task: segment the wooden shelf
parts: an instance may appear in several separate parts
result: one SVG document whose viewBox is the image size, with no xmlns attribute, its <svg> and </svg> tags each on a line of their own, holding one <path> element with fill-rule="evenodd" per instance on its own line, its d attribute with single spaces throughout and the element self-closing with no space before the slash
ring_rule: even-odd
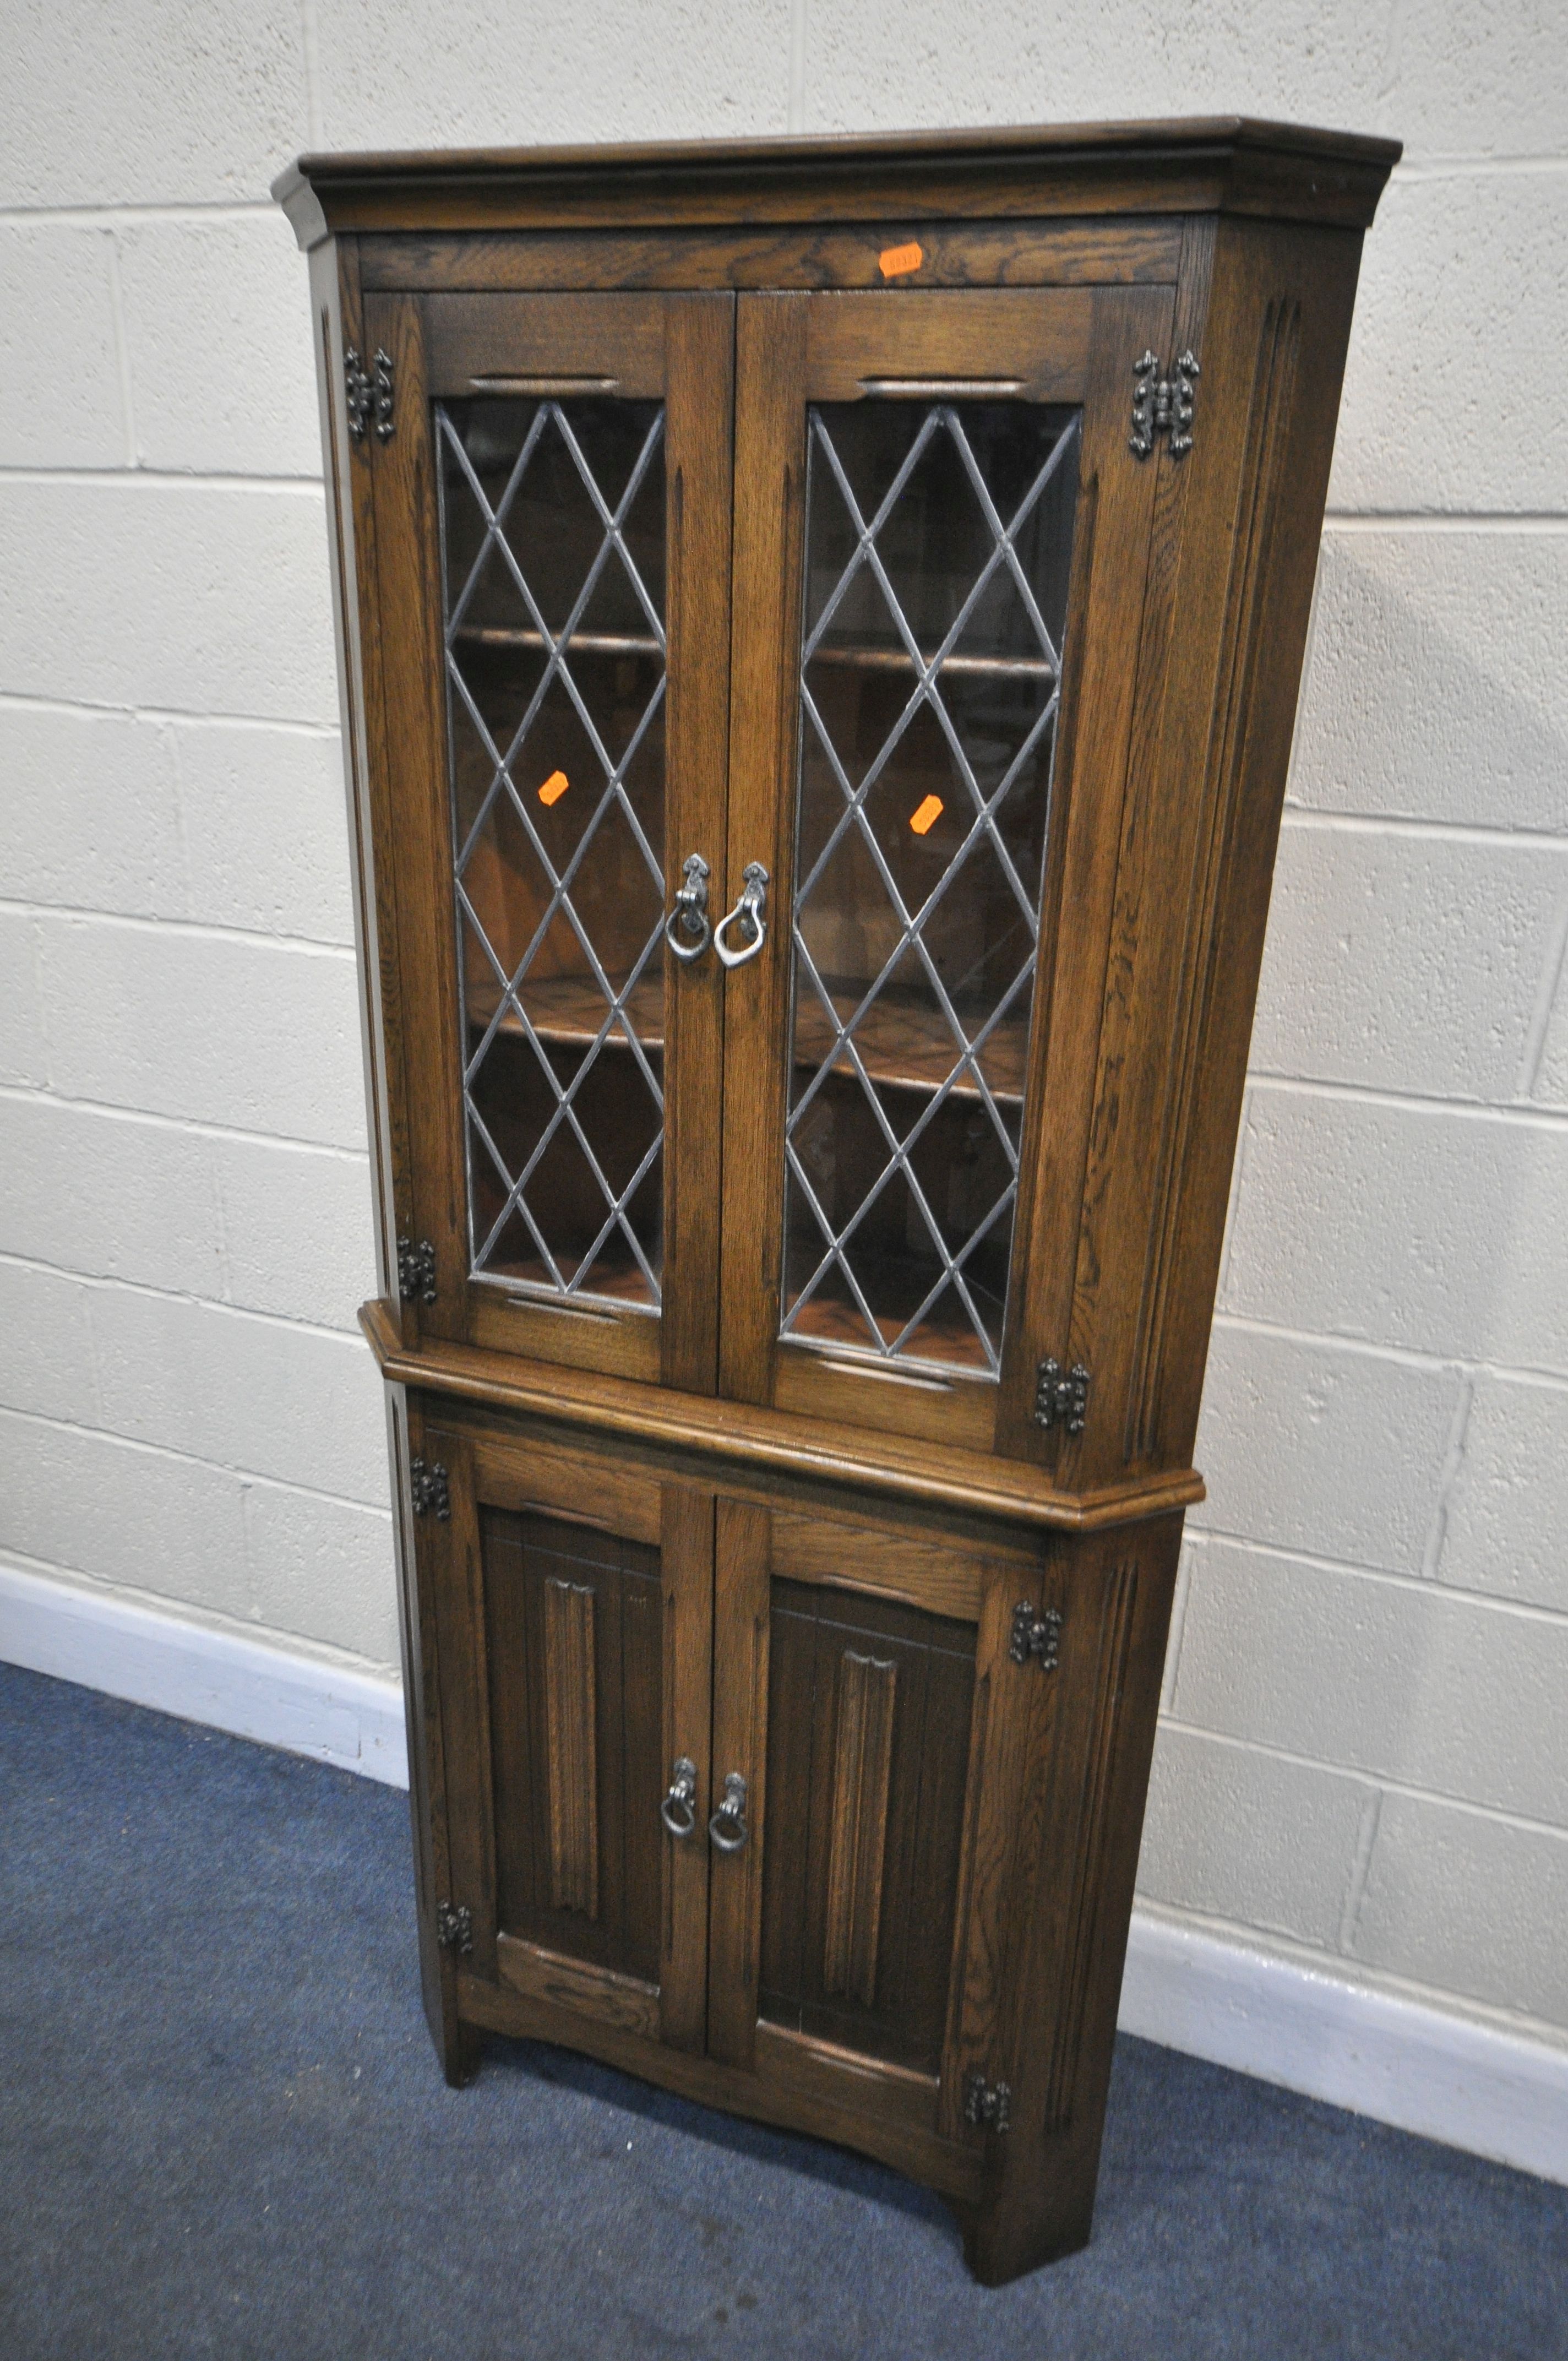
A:
<svg viewBox="0 0 1568 2361">
<path fill-rule="evenodd" d="M 942 659 L 939 675 L 1056 682 L 1058 672 L 1046 659 L 953 653 Z M 903 647 L 822 645 L 815 649 L 808 664 L 871 671 L 898 672 L 914 676 L 916 660 Z M 920 667 L 929 666 L 935 653 L 921 653 Z"/>
<path fill-rule="evenodd" d="M 942 675 L 1055 682 L 1058 671 L 1046 658 L 952 653 L 941 660 Z M 815 650 L 809 663 L 837 668 L 915 675 L 916 659 L 902 646 L 822 645 Z M 546 652 L 554 643 L 537 631 L 521 627 L 461 625 L 454 634 L 454 643 L 469 649 Z M 652 635 L 575 631 L 566 642 L 565 654 L 634 655 L 663 659 L 664 650 Z M 933 655 L 923 652 L 919 659 L 922 667 L 929 664 Z"/>
<path fill-rule="evenodd" d="M 596 1258 L 582 1298 L 561 1299 L 554 1281 L 543 1260 L 538 1256 L 487 1263 L 483 1281 L 528 1285 L 544 1291 L 543 1301 L 592 1314 L 605 1302 L 622 1309 L 655 1312 L 659 1307 L 645 1277 L 631 1255 L 622 1247 L 619 1255 L 605 1249 Z M 571 1254 L 556 1251 L 557 1267 L 569 1284 L 578 1266 Z"/>
<path fill-rule="evenodd" d="M 654 636 L 576 631 L 566 641 L 565 653 L 569 656 L 584 653 L 609 656 L 643 655 L 663 660 L 664 649 Z M 533 629 L 463 624 L 452 636 L 457 646 L 494 650 L 515 649 L 543 653 L 556 644 Z"/>
<path fill-rule="evenodd" d="M 881 1362 L 872 1356 L 864 1321 L 856 1307 L 815 1296 L 795 1319 L 783 1342 L 866 1356 L 866 1367 L 873 1377 L 881 1367 L 916 1378 L 941 1375 L 931 1364 L 968 1376 L 987 1377 L 989 1373 L 983 1348 L 961 1306 L 941 1298 L 903 1349 L 922 1366 L 911 1368 L 908 1361 Z M 902 1319 L 879 1316 L 885 1341 L 891 1343 L 905 1326 Z"/>
<path fill-rule="evenodd" d="M 852 1039 L 869 1075 L 881 1086 L 930 1094 L 946 1083 L 959 1051 L 950 1027 L 939 1012 L 883 996 L 874 1002 L 855 1028 Z M 998 1104 L 1022 1104 L 1027 1042 L 1027 1017 L 1004 1018 L 989 1036 L 982 1056 L 986 1080 Z M 795 1027 L 795 1064 L 816 1068 L 828 1052 L 833 1037 L 827 1014 L 814 992 L 797 1005 Z M 968 1071 L 952 1087 L 950 1096 L 978 1102 L 981 1094 Z M 839 1023 L 847 1019 L 858 1005 L 857 994 L 833 994 L 833 1005 Z M 853 1072 L 852 1060 L 841 1051 L 833 1071 L 848 1075 Z"/>
<path fill-rule="evenodd" d="M 592 1044 L 605 1020 L 608 1003 L 592 977 L 558 977 L 529 982 L 519 989 L 535 1032 L 546 1043 L 582 1049 Z M 648 1054 L 661 1054 L 664 1045 L 663 974 L 656 964 L 641 978 L 627 1001 L 625 1014 Z M 470 988 L 466 998 L 469 1027 L 482 1036 L 492 1021 L 500 994 L 492 987 Z M 523 1038 L 523 1026 L 509 1003 L 498 1029 L 513 1037 Z M 628 1053 L 630 1046 L 619 1018 L 611 1028 L 606 1045 Z M 618 992 L 625 979 L 611 976 L 611 984 Z"/>
<path fill-rule="evenodd" d="M 863 1016 L 853 1037 L 862 1062 L 878 1086 L 930 1095 L 946 1082 L 957 1053 L 951 1030 L 939 1013 L 882 997 Z M 582 1049 L 592 1043 L 604 1020 L 607 1003 L 592 978 L 554 978 L 529 983 L 521 993 L 538 1038 L 553 1045 Z M 998 1105 L 1022 1106 L 1027 1044 L 1027 1019 L 1004 1018 L 990 1036 L 983 1055 L 986 1078 Z M 663 977 L 646 972 L 630 994 L 626 1012 L 646 1053 L 661 1054 L 664 1044 Z M 833 1038 L 826 1011 L 814 994 L 796 1009 L 793 1060 L 797 1067 L 817 1067 L 828 1054 Z M 489 1027 L 499 995 L 492 989 L 468 992 L 469 1027 L 481 1034 Z M 968 1073 L 952 1085 L 950 1096 L 979 1103 L 979 1087 Z M 856 995 L 833 994 L 835 1011 L 841 1022 L 858 1005 Z M 510 1006 L 500 1020 L 500 1031 L 521 1038 L 523 1027 Z M 618 1021 L 605 1046 L 629 1051 L 624 1030 Z M 854 1072 L 849 1054 L 841 1052 L 833 1071 L 847 1077 Z"/>
</svg>

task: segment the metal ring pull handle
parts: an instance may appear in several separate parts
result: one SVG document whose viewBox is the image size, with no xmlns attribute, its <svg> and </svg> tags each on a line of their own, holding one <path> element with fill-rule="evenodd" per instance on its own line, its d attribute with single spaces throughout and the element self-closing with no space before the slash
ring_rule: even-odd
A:
<svg viewBox="0 0 1568 2361">
<path fill-rule="evenodd" d="M 708 1826 L 710 1839 L 716 1850 L 727 1853 L 736 1853 L 745 1845 L 748 1833 L 746 1822 L 747 1782 L 742 1774 L 732 1771 L 725 1779 L 722 1803 L 710 1817 Z"/>
<path fill-rule="evenodd" d="M 678 960 L 688 964 L 699 959 L 712 939 L 712 928 L 707 914 L 709 865 L 700 854 L 693 851 L 683 863 L 684 884 L 677 890 L 673 906 L 666 920 L 664 931 L 668 945 Z"/>
<path fill-rule="evenodd" d="M 758 955 L 766 940 L 766 928 L 762 917 L 770 874 L 762 864 L 754 861 L 744 867 L 742 891 L 735 907 L 720 921 L 714 933 L 714 947 L 723 965 L 730 971 Z M 742 949 L 733 951 L 728 949 L 724 939 L 729 928 L 739 923 L 744 939 Z"/>
<path fill-rule="evenodd" d="M 689 1757 L 682 1756 L 674 1764 L 672 1783 L 660 1806 L 660 1817 L 665 1828 L 674 1838 L 681 1839 L 691 1835 L 696 1824 L 696 1765 Z"/>
</svg>

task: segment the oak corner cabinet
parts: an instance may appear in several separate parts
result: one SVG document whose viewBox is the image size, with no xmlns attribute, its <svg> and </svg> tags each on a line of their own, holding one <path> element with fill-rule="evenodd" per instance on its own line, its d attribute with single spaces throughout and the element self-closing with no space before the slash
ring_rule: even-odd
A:
<svg viewBox="0 0 1568 2361">
<path fill-rule="evenodd" d="M 310 259 L 335 583 L 380 1280 L 362 1320 L 389 1386 L 424 2004 L 447 2078 L 466 2080 L 490 2031 L 563 2042 L 704 2102 L 867 2150 L 949 2197 L 976 2273 L 999 2282 L 1087 2239 L 1169 1609 L 1183 1523 L 1264 928 L 1361 241 L 1398 148 L 1387 141 L 1235 120 L 674 148 L 304 158 L 277 186 Z"/>
</svg>

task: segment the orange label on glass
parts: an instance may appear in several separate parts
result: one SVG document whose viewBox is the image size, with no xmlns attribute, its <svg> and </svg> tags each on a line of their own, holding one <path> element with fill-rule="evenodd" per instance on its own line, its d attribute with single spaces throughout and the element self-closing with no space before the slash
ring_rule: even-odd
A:
<svg viewBox="0 0 1568 2361">
<path fill-rule="evenodd" d="M 565 774 L 557 769 L 546 779 L 538 791 L 540 801 L 548 807 L 554 806 L 568 790 L 569 782 Z"/>
<path fill-rule="evenodd" d="M 921 836 L 927 833 L 945 807 L 941 798 L 931 793 L 925 797 L 911 817 L 909 824 L 913 831 Z"/>
<path fill-rule="evenodd" d="M 884 279 L 889 280 L 918 270 L 924 259 L 923 249 L 917 242 L 912 241 L 886 248 L 879 255 L 879 268 Z"/>
</svg>

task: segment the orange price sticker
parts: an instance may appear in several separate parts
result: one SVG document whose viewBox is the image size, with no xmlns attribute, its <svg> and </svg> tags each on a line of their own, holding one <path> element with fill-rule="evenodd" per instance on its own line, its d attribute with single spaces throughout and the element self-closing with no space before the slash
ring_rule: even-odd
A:
<svg viewBox="0 0 1568 2361">
<path fill-rule="evenodd" d="M 942 799 L 931 793 L 926 796 L 912 815 L 909 823 L 912 830 L 922 837 L 927 833 L 945 807 Z"/>
<path fill-rule="evenodd" d="M 924 258 L 923 249 L 917 241 L 909 242 L 883 249 L 879 256 L 879 268 L 884 279 L 889 280 L 914 272 L 920 268 Z"/>
<path fill-rule="evenodd" d="M 569 782 L 565 774 L 557 769 L 546 779 L 538 791 L 540 801 L 548 807 L 554 806 L 568 790 Z"/>
</svg>

